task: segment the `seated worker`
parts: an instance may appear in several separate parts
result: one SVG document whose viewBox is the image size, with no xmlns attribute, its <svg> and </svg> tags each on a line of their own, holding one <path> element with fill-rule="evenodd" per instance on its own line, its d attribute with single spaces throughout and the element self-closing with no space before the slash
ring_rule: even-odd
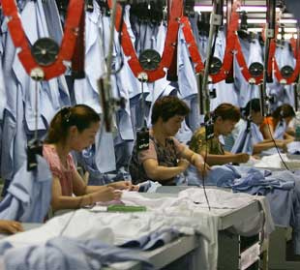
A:
<svg viewBox="0 0 300 270">
<path fill-rule="evenodd" d="M 239 109 L 231 104 L 227 103 L 220 104 L 214 111 L 213 113 L 214 123 L 213 121 L 214 132 L 214 138 L 207 140 L 206 137 L 206 127 L 201 127 L 195 131 L 190 142 L 190 149 L 206 157 L 205 160 L 210 165 L 220 165 L 228 163 L 246 163 L 249 159 L 249 155 L 245 153 L 233 154 L 229 152 L 224 151 L 223 147 L 219 139 L 220 134 L 221 135 L 225 136 L 231 133 L 234 128 L 235 124 L 240 120 L 240 113 Z"/>
<path fill-rule="evenodd" d="M 231 134 L 235 142 L 240 133 L 247 124 L 247 121 L 251 121 L 254 125 L 251 125 L 251 134 L 252 154 L 259 154 L 263 151 L 267 150 L 276 146 L 286 151 L 286 142 L 282 140 L 275 140 L 276 145 L 274 143 L 273 139 L 264 139 L 262 134 L 259 128 L 263 122 L 264 118 L 261 113 L 261 109 L 260 100 L 256 98 L 249 101 L 246 106 L 243 110 L 243 117 L 235 127 Z"/>
<path fill-rule="evenodd" d="M 288 133 L 289 124 L 295 116 L 295 112 L 292 106 L 288 104 L 284 104 L 280 106 L 272 113 L 272 116 L 268 117 L 266 117 L 260 127 L 260 129 L 263 135 L 264 139 L 277 139 L 275 135 L 276 129 L 279 128 L 279 124 L 284 125 L 285 130 L 284 131 L 283 138 L 281 139 L 284 139 L 286 143 L 290 142 L 294 140 L 294 137 L 289 134 Z"/>
<path fill-rule="evenodd" d="M 149 149 L 138 151 L 136 142 L 134 147 L 132 156 L 129 167 L 130 173 L 135 184 L 149 180 L 159 181 L 163 185 L 175 185 L 175 177 L 179 175 L 186 170 L 190 163 L 196 167 L 200 172 L 205 174 L 209 168 L 206 164 L 205 165 L 202 156 L 194 152 L 174 138 L 181 126 L 181 124 L 185 117 L 190 111 L 186 103 L 174 96 L 166 96 L 157 100 L 154 104 L 152 111 L 151 119 L 152 127 L 149 131 Z"/>
<path fill-rule="evenodd" d="M 64 108 L 56 114 L 50 124 L 48 135 L 43 146 L 43 155 L 50 165 L 50 169 L 53 175 L 52 192 L 52 199 L 51 204 L 53 210 L 78 208 L 83 206 L 92 204 L 98 201 L 107 201 L 119 199 L 121 195 L 121 189 L 132 189 L 131 183 L 122 181 L 110 184 L 106 186 L 87 186 L 77 171 L 70 151 L 81 151 L 94 143 L 95 136 L 100 126 L 100 119 L 98 114 L 91 108 L 85 105 L 77 105 L 73 107 Z"/>
</svg>

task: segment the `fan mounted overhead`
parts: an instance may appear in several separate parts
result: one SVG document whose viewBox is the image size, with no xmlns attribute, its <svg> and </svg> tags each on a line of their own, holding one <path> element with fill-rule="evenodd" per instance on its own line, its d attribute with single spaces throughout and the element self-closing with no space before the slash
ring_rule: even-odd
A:
<svg viewBox="0 0 300 270">
<path fill-rule="evenodd" d="M 42 66 L 48 66 L 55 62 L 56 59 L 59 52 L 59 47 L 57 43 L 53 40 L 49 38 L 39 38 L 33 45 L 31 49 L 32 54 L 37 63 Z"/>
<path fill-rule="evenodd" d="M 249 68 L 249 71 L 251 75 L 251 76 L 256 77 L 258 77 L 262 75 L 263 73 L 264 68 L 262 64 L 258 62 L 255 62 L 251 63 L 251 64 Z"/>
<path fill-rule="evenodd" d="M 286 65 L 282 67 L 280 71 L 282 75 L 282 77 L 286 79 L 291 77 L 292 73 L 293 75 L 294 70 L 291 66 L 287 65 Z"/>
<path fill-rule="evenodd" d="M 157 69 L 161 61 L 161 57 L 159 53 L 156 51 L 152 49 L 147 49 L 143 51 L 142 52 L 139 57 L 139 61 L 144 70 L 151 71 Z"/>
<path fill-rule="evenodd" d="M 212 57 L 210 62 L 209 73 L 209 74 L 214 75 L 218 74 L 218 73 L 220 70 L 222 66 L 222 62 L 219 58 L 215 57 Z"/>
</svg>

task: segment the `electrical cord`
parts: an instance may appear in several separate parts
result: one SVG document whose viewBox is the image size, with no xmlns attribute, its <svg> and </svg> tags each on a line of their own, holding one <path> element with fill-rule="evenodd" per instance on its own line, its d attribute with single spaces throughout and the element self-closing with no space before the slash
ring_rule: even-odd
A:
<svg viewBox="0 0 300 270">
<path fill-rule="evenodd" d="M 269 133 L 271 137 L 272 142 L 273 142 L 278 153 L 281 160 L 285 167 L 288 171 L 292 171 L 290 169 L 285 162 L 282 157 L 281 153 L 277 144 L 275 140 L 271 131 L 269 123 L 267 122 L 266 124 L 268 128 Z"/>
<path fill-rule="evenodd" d="M 209 211 L 211 211 L 211 207 L 210 206 L 209 201 L 206 190 L 205 185 L 205 178 L 204 171 L 206 164 L 208 153 L 208 148 L 206 147 L 205 151 L 204 164 L 204 168 L 201 173 L 202 179 L 202 185 L 204 194 L 208 207 Z M 207 140 L 206 138 L 206 145 L 208 141 Z"/>
<path fill-rule="evenodd" d="M 74 210 L 67 221 L 64 225 L 59 234 L 59 236 L 62 236 L 65 231 L 66 230 L 73 219 L 75 215 L 76 211 L 77 210 Z M 86 196 L 86 191 L 87 187 L 86 185 L 84 195 L 82 195 L 80 200 L 79 203 L 79 208 L 83 207 L 82 206 L 82 204 L 84 197 L 85 194 Z"/>
</svg>

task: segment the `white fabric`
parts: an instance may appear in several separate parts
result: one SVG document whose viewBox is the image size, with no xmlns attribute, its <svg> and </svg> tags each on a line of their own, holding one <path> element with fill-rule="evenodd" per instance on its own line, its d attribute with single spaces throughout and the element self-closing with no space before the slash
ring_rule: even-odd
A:
<svg viewBox="0 0 300 270">
<path fill-rule="evenodd" d="M 201 247 L 196 251 L 198 256 L 197 260 L 202 269 L 209 270 L 217 269 L 218 253 L 218 230 L 220 227 L 221 218 L 220 217 L 230 213 L 233 209 L 245 206 L 255 200 L 255 197 L 245 194 L 234 194 L 230 192 L 216 189 L 207 189 L 208 198 L 212 209 L 208 210 L 203 194 L 203 190 L 198 188 L 192 188 L 179 193 L 178 197 L 169 197 L 153 199 L 147 198 L 136 192 L 123 192 L 122 201 L 127 205 L 138 205 L 147 206 L 147 212 L 131 213 L 93 213 L 88 210 L 80 210 L 53 218 L 44 225 L 39 228 L 5 238 L 5 241 L 8 241 L 15 246 L 43 243 L 52 238 L 59 235 L 63 232 L 63 236 L 79 239 L 98 239 L 110 244 L 121 244 L 128 240 L 136 239 L 149 233 L 162 229 L 172 228 L 178 230 L 185 235 L 201 234 L 204 239 L 200 239 Z M 261 215 L 257 215 L 255 219 L 249 216 L 249 220 L 239 221 L 239 224 L 234 224 L 235 229 L 244 233 L 251 231 L 251 233 L 260 231 L 263 219 Z M 158 196 L 164 195 L 154 194 Z"/>
<path fill-rule="evenodd" d="M 122 197 L 122 201 L 127 205 L 142 205 L 159 214 L 163 213 L 165 217 L 169 216 L 184 217 L 189 225 L 195 229 L 195 231 L 203 235 L 205 239 L 200 241 L 202 250 L 201 254 L 201 261 L 202 269 L 217 269 L 218 247 L 218 231 L 221 221 L 221 217 L 232 211 L 231 209 L 241 208 L 256 200 L 256 197 L 247 194 L 237 193 L 233 193 L 217 189 L 207 189 L 207 195 L 211 207 L 211 211 L 209 211 L 202 188 L 191 188 L 179 193 L 178 198 L 163 198 L 153 199 L 145 198 L 141 195 L 137 193 L 125 192 Z M 274 230 L 274 225 L 269 211 L 266 214 L 261 212 L 254 218 L 252 216 L 245 220 L 241 220 L 234 224 L 234 228 L 236 232 L 246 235 L 252 235 L 260 231 L 263 227 L 263 221 L 266 220 L 265 225 L 265 232 L 268 234 Z M 266 201 L 263 197 L 260 201 L 263 210 L 270 211 Z M 190 217 L 197 219 L 194 225 Z"/>
<path fill-rule="evenodd" d="M 258 168 L 267 168 L 282 169 L 286 169 L 286 165 L 289 169 L 299 169 L 300 167 L 300 160 L 298 159 L 290 159 L 287 155 L 287 154 L 275 154 L 273 155 L 261 157 L 263 158 L 254 164 L 254 166 Z"/>
</svg>

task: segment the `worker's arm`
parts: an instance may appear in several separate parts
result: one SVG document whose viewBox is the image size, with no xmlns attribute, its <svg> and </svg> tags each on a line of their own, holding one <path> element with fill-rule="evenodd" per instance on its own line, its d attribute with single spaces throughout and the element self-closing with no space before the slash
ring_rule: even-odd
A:
<svg viewBox="0 0 300 270">
<path fill-rule="evenodd" d="M 159 165 L 157 160 L 155 159 L 147 159 L 143 162 L 143 166 L 147 175 L 150 179 L 156 180 L 162 182 L 165 180 L 170 180 L 168 179 L 172 178 L 185 171 L 189 165 L 188 161 L 184 159 L 181 159 L 177 166 L 171 167 L 163 166 Z"/>
<path fill-rule="evenodd" d="M 112 200 L 119 199 L 121 195 L 121 192 L 115 190 L 111 187 L 101 186 L 103 187 L 98 187 L 98 189 L 93 192 L 88 193 L 84 191 L 86 186 L 83 182 L 80 176 L 77 178 L 73 178 L 73 193 L 79 196 L 66 196 L 62 195 L 62 190 L 59 178 L 57 177 L 53 177 L 52 188 L 52 194 L 51 205 L 54 211 L 62 209 L 75 209 L 79 208 L 83 206 L 92 204 L 98 201 L 108 201 Z"/>
<path fill-rule="evenodd" d="M 248 154 L 244 153 L 235 154 L 229 153 L 228 152 L 224 155 L 221 155 L 207 154 L 206 161 L 210 166 L 215 165 L 221 165 L 229 163 L 244 163 L 248 161 L 250 156 Z M 202 155 L 205 155 L 205 153 L 202 153 Z"/>
</svg>

